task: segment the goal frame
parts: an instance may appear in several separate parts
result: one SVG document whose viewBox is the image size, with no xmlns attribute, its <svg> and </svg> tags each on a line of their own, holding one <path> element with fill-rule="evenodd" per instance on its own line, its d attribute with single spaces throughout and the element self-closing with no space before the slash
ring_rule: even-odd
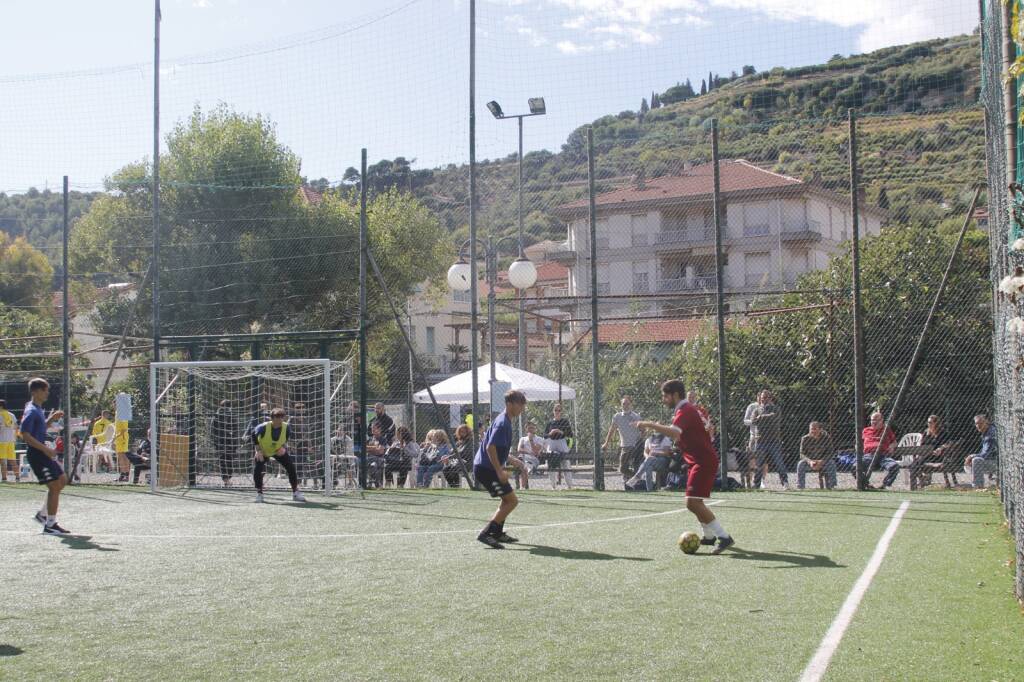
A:
<svg viewBox="0 0 1024 682">
<path fill-rule="evenodd" d="M 158 403 L 173 385 L 172 380 L 159 396 L 157 392 L 157 382 L 159 370 L 164 369 L 212 368 L 221 367 L 267 367 L 312 366 L 318 365 L 322 368 L 324 399 L 323 415 L 324 433 L 324 495 L 333 494 L 333 477 L 331 455 L 331 398 L 332 368 L 333 360 L 322 358 L 310 359 L 259 360 L 239 361 L 166 361 L 150 363 L 150 402 L 151 466 L 150 491 L 156 493 L 158 488 L 160 439 L 159 434 Z"/>
</svg>

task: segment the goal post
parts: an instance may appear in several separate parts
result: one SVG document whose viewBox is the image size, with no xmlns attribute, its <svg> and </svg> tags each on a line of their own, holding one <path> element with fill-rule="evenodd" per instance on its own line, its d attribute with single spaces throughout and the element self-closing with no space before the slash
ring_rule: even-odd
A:
<svg viewBox="0 0 1024 682">
<path fill-rule="evenodd" d="M 290 451 L 302 489 L 320 489 L 326 494 L 356 488 L 355 459 L 353 449 L 352 374 L 350 362 L 321 359 L 288 360 L 164 362 L 150 364 L 151 490 L 208 487 L 235 487 L 252 490 L 253 458 L 252 429 L 269 419 L 270 409 L 285 409 Z M 273 461 L 269 463 L 263 485 L 268 492 L 289 487 L 282 468 Z"/>
</svg>

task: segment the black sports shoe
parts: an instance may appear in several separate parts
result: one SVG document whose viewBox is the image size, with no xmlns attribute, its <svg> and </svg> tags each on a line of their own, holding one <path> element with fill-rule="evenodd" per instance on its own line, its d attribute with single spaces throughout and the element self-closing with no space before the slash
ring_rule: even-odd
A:
<svg viewBox="0 0 1024 682">
<path fill-rule="evenodd" d="M 721 554 L 724 550 L 730 547 L 735 544 L 734 540 L 731 536 L 727 536 L 723 538 L 719 538 L 718 544 L 715 548 L 711 553 L 715 555 Z"/>
<path fill-rule="evenodd" d="M 700 543 L 701 545 L 710 546 L 714 546 L 717 540 L 717 538 L 713 536 L 711 537 L 702 537 Z"/>
<path fill-rule="evenodd" d="M 518 539 L 511 536 L 504 532 L 501 532 L 500 534 L 492 536 L 500 543 L 517 543 Z"/>
<path fill-rule="evenodd" d="M 71 532 L 65 529 L 55 522 L 48 525 L 44 525 L 42 532 L 43 534 L 54 535 L 69 535 Z"/>
<path fill-rule="evenodd" d="M 504 549 L 504 547 L 497 538 L 486 533 L 482 533 L 477 536 L 477 540 L 482 543 L 493 549 Z"/>
<path fill-rule="evenodd" d="M 41 511 L 37 511 L 34 517 L 34 520 L 41 524 L 45 525 L 46 519 L 46 515 Z"/>
</svg>

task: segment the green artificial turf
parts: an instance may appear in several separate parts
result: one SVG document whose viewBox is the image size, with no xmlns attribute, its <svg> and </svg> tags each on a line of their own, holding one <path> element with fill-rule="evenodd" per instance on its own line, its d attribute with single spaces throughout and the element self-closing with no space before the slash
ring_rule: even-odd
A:
<svg viewBox="0 0 1024 682">
<path fill-rule="evenodd" d="M 25 679 L 608 679 L 798 680 L 903 498 L 912 504 L 825 677 L 829 680 L 1007 680 L 1023 678 L 1024 618 L 1012 596 L 1011 551 L 994 496 L 968 493 L 861 494 L 853 492 L 757 493 L 722 495 L 714 508 L 741 548 L 722 556 L 683 555 L 674 542 L 681 531 L 696 529 L 678 494 L 527 492 L 506 528 L 523 542 L 504 551 L 487 550 L 473 538 L 496 505 L 484 494 L 463 490 L 385 491 L 326 498 L 309 495 L 311 505 L 292 504 L 284 493 L 270 494 L 271 504 L 255 505 L 248 493 L 221 491 L 151 494 L 140 489 L 80 487 L 69 490 L 59 518 L 78 538 L 44 537 L 30 517 L 43 498 L 37 487 L 0 485 L 0 558 L 11 581 L 0 612 L 0 678 Z"/>
</svg>

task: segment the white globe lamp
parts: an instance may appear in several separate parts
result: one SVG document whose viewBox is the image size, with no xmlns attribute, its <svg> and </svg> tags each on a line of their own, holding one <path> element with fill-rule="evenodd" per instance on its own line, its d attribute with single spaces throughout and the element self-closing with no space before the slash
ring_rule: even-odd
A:
<svg viewBox="0 0 1024 682">
<path fill-rule="evenodd" d="M 470 264 L 461 259 L 450 267 L 447 274 L 447 281 L 450 288 L 454 291 L 465 292 L 471 290 L 471 269 Z"/>
<path fill-rule="evenodd" d="M 513 262 L 509 268 L 508 273 L 509 280 L 513 287 L 520 290 L 528 289 L 534 285 L 537 279 L 537 272 L 536 268 L 532 262 L 524 257 L 520 257 Z M 451 275 L 449 270 L 449 278 Z"/>
</svg>

